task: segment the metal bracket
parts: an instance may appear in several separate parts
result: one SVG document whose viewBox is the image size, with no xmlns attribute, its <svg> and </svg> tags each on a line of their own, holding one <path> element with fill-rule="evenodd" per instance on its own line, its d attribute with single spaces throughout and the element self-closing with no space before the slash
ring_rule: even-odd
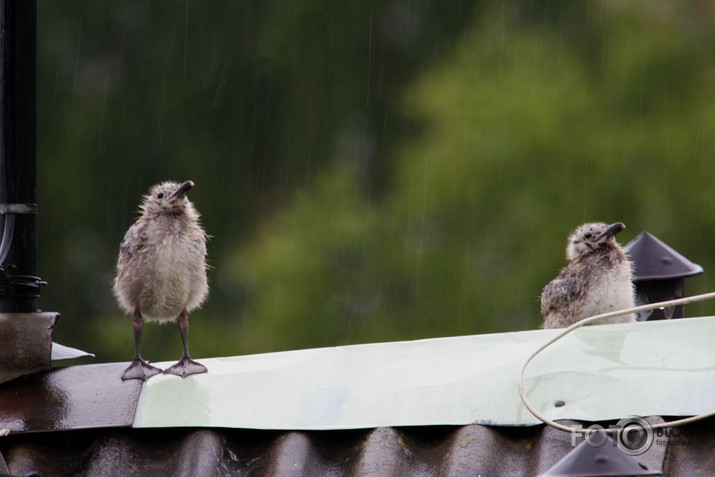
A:
<svg viewBox="0 0 715 477">
<path fill-rule="evenodd" d="M 45 370 L 51 367 L 52 330 L 55 323 L 59 317 L 59 313 L 49 312 L 42 313 L 0 313 L 0 342 L 4 343 L 0 351 L 0 383 L 10 380 L 19 376 Z"/>
<path fill-rule="evenodd" d="M 0 204 L 0 215 L 37 215 L 37 204 Z"/>
</svg>

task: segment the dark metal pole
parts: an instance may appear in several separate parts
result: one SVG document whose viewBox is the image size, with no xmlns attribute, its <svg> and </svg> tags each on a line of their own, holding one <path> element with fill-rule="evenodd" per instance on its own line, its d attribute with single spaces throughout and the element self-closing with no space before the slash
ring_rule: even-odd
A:
<svg viewBox="0 0 715 477">
<path fill-rule="evenodd" d="M 36 0 L 0 0 L 0 233 L 2 237 L 0 244 L 0 312 L 27 313 L 36 311 L 34 303 L 44 282 L 35 276 L 36 246 L 36 178 L 36 17 L 37 7 Z"/>
</svg>

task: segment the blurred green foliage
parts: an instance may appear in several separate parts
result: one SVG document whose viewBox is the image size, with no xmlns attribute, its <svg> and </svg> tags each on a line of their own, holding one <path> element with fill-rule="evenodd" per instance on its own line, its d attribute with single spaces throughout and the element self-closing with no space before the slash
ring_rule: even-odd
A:
<svg viewBox="0 0 715 477">
<path fill-rule="evenodd" d="M 209 234 L 211 296 L 204 308 L 191 316 L 191 350 L 196 357 L 231 355 L 296 348 L 526 329 L 540 325 L 538 295 L 564 263 L 565 237 L 585 220 L 622 221 L 629 227 L 618 238 L 624 243 L 646 229 L 706 269 L 704 276 L 685 281 L 688 294 L 710 290 L 708 276 L 715 267 L 709 238 L 715 233 L 715 27 L 715 12 L 710 2 L 678 3 L 642 1 L 532 2 L 343 1 L 302 3 L 217 1 L 39 1 L 38 40 L 38 272 L 49 284 L 39 305 L 63 314 L 54 334 L 56 341 L 97 353 L 99 360 L 129 360 L 132 350 L 131 320 L 115 306 L 111 288 L 119 241 L 136 216 L 139 198 L 155 181 L 192 179 L 198 184 L 191 194 Z M 146 326 L 143 355 L 152 360 L 175 359 L 181 350 L 177 331 L 166 327 Z M 687 315 L 714 313 L 714 304 L 688 305 Z"/>
</svg>

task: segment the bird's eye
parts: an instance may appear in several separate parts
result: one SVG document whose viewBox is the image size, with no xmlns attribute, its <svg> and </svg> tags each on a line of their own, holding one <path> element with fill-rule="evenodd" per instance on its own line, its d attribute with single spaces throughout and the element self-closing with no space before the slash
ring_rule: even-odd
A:
<svg viewBox="0 0 715 477">
<path fill-rule="evenodd" d="M 584 238 L 589 239 L 593 236 L 592 235 L 591 233 L 588 233 L 584 235 Z"/>
<path fill-rule="evenodd" d="M 159 199 L 165 198 L 164 197 L 164 193 L 162 192 L 158 194 L 157 197 Z"/>
</svg>

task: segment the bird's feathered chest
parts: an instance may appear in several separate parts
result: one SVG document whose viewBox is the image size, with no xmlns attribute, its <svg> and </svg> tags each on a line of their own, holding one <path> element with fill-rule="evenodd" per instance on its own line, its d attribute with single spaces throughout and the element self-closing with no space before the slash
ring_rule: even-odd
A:
<svg viewBox="0 0 715 477">
<path fill-rule="evenodd" d="M 546 315 L 556 310 L 567 313 L 576 313 L 585 315 L 598 312 L 602 309 L 625 308 L 632 305 L 631 263 L 620 249 L 602 249 L 576 259 L 567 265 L 554 280 L 543 289 L 541 303 L 542 313 Z"/>
<path fill-rule="evenodd" d="M 188 265 L 202 262 L 206 252 L 205 234 L 198 224 L 168 215 L 139 220 L 128 231 L 122 243 L 120 253 L 120 262 L 140 262 L 145 269 L 153 269 L 166 274 L 178 273 L 177 268 L 182 268 L 185 272 Z"/>
</svg>

